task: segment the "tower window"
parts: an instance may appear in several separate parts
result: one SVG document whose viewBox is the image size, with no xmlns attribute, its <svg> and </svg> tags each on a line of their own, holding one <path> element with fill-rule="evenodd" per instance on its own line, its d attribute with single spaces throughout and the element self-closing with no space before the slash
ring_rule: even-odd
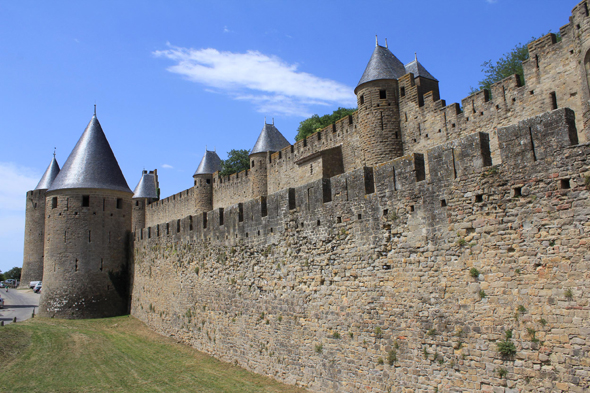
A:
<svg viewBox="0 0 590 393">
<path fill-rule="evenodd" d="M 255 161 L 253 160 L 252 160 L 251 165 L 252 169 L 255 165 Z"/>
<path fill-rule="evenodd" d="M 123 203 L 123 202 L 122 198 L 117 198 L 116 204 L 116 208 L 118 209 L 122 209 Z"/>
<path fill-rule="evenodd" d="M 379 90 L 379 98 L 382 99 L 386 99 L 387 97 L 386 90 Z"/>
<path fill-rule="evenodd" d="M 361 95 L 360 98 L 360 104 L 363 105 L 364 103 L 364 95 Z"/>
<path fill-rule="evenodd" d="M 209 184 L 211 183 L 211 179 L 206 179 L 206 183 Z"/>
<path fill-rule="evenodd" d="M 57 207 L 57 197 L 53 197 L 52 200 L 52 209 L 58 208 Z"/>
<path fill-rule="evenodd" d="M 82 198 L 82 207 L 89 207 L 89 195 L 83 195 Z"/>
<path fill-rule="evenodd" d="M 405 97 L 405 87 L 401 87 L 400 89 L 400 93 L 401 97 Z"/>
</svg>

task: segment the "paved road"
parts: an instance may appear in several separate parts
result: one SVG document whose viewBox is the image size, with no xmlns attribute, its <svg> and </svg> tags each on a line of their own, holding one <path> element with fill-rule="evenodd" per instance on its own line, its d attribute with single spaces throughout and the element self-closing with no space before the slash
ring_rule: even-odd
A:
<svg viewBox="0 0 590 393">
<path fill-rule="evenodd" d="M 4 309 L 0 309 L 0 321 L 4 321 L 4 324 L 12 323 L 14 317 L 17 317 L 17 322 L 25 320 L 32 316 L 33 309 L 35 309 L 35 314 L 37 314 L 39 303 L 40 294 L 35 294 L 32 290 L 28 289 L 24 290 L 20 289 L 10 289 L 7 293 L 4 288 L 0 288 L 0 295 L 4 300 Z"/>
</svg>

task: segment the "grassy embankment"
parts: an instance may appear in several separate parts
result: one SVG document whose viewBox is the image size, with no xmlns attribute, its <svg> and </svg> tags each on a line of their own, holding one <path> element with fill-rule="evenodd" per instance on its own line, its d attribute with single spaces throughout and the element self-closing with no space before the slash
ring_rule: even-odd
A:
<svg viewBox="0 0 590 393">
<path fill-rule="evenodd" d="M 141 322 L 131 317 L 88 320 L 60 320 L 36 318 L 23 323 L 11 324 L 0 329 L 0 390 L 12 392 L 212 392 L 274 392 L 297 393 L 305 390 L 281 384 L 268 378 L 254 374 L 235 366 L 220 362 L 198 351 L 152 332 Z"/>
</svg>

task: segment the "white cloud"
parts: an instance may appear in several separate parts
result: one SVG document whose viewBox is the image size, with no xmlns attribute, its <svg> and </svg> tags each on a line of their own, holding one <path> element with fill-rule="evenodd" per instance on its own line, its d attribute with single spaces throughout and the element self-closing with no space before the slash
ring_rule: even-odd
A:
<svg viewBox="0 0 590 393">
<path fill-rule="evenodd" d="M 35 188 L 42 175 L 33 169 L 19 166 L 13 163 L 0 162 L 0 173 L 2 173 L 2 187 L 0 187 L 0 213 L 9 210 L 13 211 L 17 210 L 24 211 L 26 206 L 25 197 L 26 192 Z"/>
<path fill-rule="evenodd" d="M 0 162 L 0 173 L 2 173 L 2 187 L 0 187 L 0 255 L 2 255 L 0 262 L 0 269 L 5 271 L 13 267 L 22 265 L 22 253 L 23 247 L 26 201 L 26 192 L 35 188 L 40 179 L 42 174 L 31 168 L 24 167 L 8 162 Z"/>
<path fill-rule="evenodd" d="M 498 2 L 498 0 L 486 0 L 486 2 L 490 4 L 494 4 Z"/>
<path fill-rule="evenodd" d="M 352 106 L 356 105 L 356 99 L 353 93 L 353 88 L 332 80 L 318 77 L 308 73 L 299 71 L 297 64 L 288 64 L 278 57 L 266 55 L 257 51 L 248 51 L 244 53 L 222 52 L 215 49 L 189 49 L 170 46 L 167 50 L 155 51 L 154 55 L 167 58 L 177 63 L 168 67 L 168 71 L 181 75 L 192 81 L 228 94 L 234 99 L 250 101 L 261 113 L 307 116 L 311 113 L 310 105 L 336 105 Z"/>
<path fill-rule="evenodd" d="M 227 26 L 224 26 L 223 31 L 224 33 L 228 33 L 232 31 L 230 30 L 229 30 Z"/>
<path fill-rule="evenodd" d="M 167 169 L 173 169 L 173 166 L 172 166 L 168 164 L 162 164 L 161 167 Z"/>
</svg>

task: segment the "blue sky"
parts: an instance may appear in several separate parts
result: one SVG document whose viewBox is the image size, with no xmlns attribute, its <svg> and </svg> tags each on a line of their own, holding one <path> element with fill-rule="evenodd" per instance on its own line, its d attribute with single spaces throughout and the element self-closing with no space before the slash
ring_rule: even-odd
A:
<svg viewBox="0 0 590 393">
<path fill-rule="evenodd" d="M 311 113 L 326 114 L 340 106 L 355 106 L 353 91 L 374 48 L 375 33 L 404 64 L 412 60 L 416 51 L 422 64 L 440 81 L 441 96 L 448 104 L 462 100 L 481 77 L 481 63 L 499 57 L 517 44 L 565 25 L 577 0 L 545 0 L 355 1 L 54 1 L 0 0 L 0 174 L 0 270 L 22 265 L 25 192 L 35 187 L 56 148 L 58 162 L 62 166 L 90 119 L 96 101 L 98 116 L 131 189 L 136 186 L 142 169 L 158 169 L 163 197 L 191 187 L 193 174 L 207 146 L 223 158 L 230 149 L 251 149 L 265 120 L 273 118 L 278 129 L 293 143 L 298 123 Z"/>
</svg>

